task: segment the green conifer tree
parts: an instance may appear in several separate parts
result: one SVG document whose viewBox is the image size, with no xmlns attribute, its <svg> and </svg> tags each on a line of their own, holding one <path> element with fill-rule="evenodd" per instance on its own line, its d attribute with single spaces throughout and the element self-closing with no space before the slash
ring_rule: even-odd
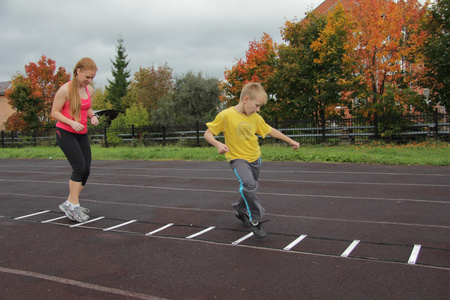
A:
<svg viewBox="0 0 450 300">
<path fill-rule="evenodd" d="M 122 104 L 122 99 L 127 93 L 130 82 L 128 79 L 130 76 L 130 71 L 126 69 L 130 61 L 125 59 L 128 57 L 125 53 L 126 49 L 123 44 L 123 40 L 121 37 L 117 40 L 118 44 L 116 47 L 117 53 L 115 59 L 115 61 L 111 60 L 113 66 L 112 71 L 113 79 L 112 81 L 108 79 L 109 84 L 106 88 L 108 95 L 108 100 L 115 110 L 124 110 L 127 108 Z"/>
</svg>

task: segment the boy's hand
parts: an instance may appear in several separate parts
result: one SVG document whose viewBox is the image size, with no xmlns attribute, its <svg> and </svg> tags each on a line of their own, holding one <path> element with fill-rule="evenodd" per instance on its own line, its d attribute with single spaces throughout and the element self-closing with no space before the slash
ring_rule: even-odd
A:
<svg viewBox="0 0 450 300">
<path fill-rule="evenodd" d="M 229 152 L 229 150 L 228 146 L 221 142 L 215 139 L 213 134 L 209 128 L 205 131 L 204 135 L 205 139 L 212 145 L 217 148 L 218 153 L 220 154 L 224 154 L 227 152 Z"/>
<path fill-rule="evenodd" d="M 218 144 L 216 148 L 217 148 L 219 154 L 226 154 L 224 153 L 229 152 L 229 150 L 228 146 L 222 143 L 221 143 L 219 144 Z"/>
<path fill-rule="evenodd" d="M 300 143 L 296 142 L 297 141 L 292 141 L 290 144 L 290 146 L 294 149 L 292 150 L 296 150 L 299 149 Z"/>
</svg>

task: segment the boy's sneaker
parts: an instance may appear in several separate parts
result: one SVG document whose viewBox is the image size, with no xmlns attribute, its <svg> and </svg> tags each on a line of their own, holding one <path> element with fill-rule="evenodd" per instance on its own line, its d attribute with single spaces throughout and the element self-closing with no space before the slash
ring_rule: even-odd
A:
<svg viewBox="0 0 450 300">
<path fill-rule="evenodd" d="M 262 224 L 261 222 L 257 222 L 256 225 L 252 222 L 250 222 L 251 228 L 252 230 L 254 235 L 259 238 L 263 238 L 267 236 L 267 234 L 265 230 L 263 229 Z"/>
<path fill-rule="evenodd" d="M 235 217 L 241 221 L 242 221 L 243 225 L 247 227 L 250 227 L 250 222 L 249 218 L 247 214 L 243 214 L 236 212 Z"/>
<path fill-rule="evenodd" d="M 59 207 L 66 215 L 69 219 L 73 221 L 77 221 L 81 223 L 89 220 L 90 218 L 87 214 L 89 211 L 89 209 L 80 206 L 72 209 L 71 210 L 70 206 L 65 203 L 64 203 L 59 206 Z"/>
</svg>

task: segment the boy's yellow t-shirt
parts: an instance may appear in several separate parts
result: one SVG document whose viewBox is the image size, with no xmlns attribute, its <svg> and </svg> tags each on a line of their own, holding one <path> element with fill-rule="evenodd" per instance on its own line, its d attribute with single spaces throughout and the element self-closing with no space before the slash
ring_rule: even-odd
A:
<svg viewBox="0 0 450 300">
<path fill-rule="evenodd" d="M 249 162 L 253 162 L 260 158 L 261 154 L 260 148 L 256 134 L 259 134 L 263 139 L 270 133 L 272 129 L 259 114 L 255 113 L 249 116 L 240 113 L 233 107 L 221 111 L 216 117 L 214 121 L 206 124 L 213 134 L 217 136 L 220 132 L 224 132 L 225 142 L 230 151 L 224 154 L 228 161 L 236 159 L 243 159 Z"/>
</svg>

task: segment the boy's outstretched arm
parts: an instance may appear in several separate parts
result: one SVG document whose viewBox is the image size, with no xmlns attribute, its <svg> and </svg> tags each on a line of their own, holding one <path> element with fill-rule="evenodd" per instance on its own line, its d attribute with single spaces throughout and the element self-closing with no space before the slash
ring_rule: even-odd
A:
<svg viewBox="0 0 450 300">
<path fill-rule="evenodd" d="M 271 137 L 276 138 L 283 141 L 287 143 L 295 150 L 296 150 L 299 148 L 300 144 L 297 142 L 288 137 L 278 130 L 274 128 L 273 127 L 271 131 L 269 134 Z"/>
<path fill-rule="evenodd" d="M 207 141 L 212 145 L 216 147 L 219 154 L 224 154 L 227 152 L 229 152 L 229 150 L 228 146 L 215 139 L 214 135 L 213 134 L 210 130 L 211 129 L 207 129 L 205 132 L 204 136 L 206 141 Z"/>
</svg>

